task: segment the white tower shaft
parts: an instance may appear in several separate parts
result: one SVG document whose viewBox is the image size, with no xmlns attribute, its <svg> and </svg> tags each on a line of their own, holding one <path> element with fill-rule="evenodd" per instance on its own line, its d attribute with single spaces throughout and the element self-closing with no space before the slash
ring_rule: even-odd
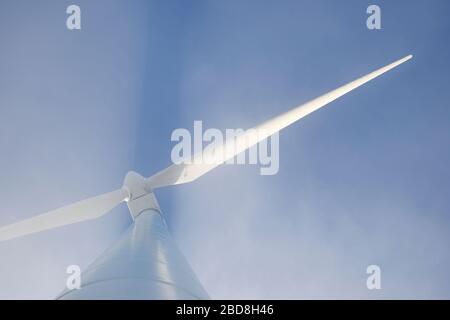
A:
<svg viewBox="0 0 450 320">
<path fill-rule="evenodd" d="M 208 295 L 200 283 L 187 262 L 175 244 L 169 233 L 164 219 L 157 210 L 145 210 L 138 215 L 133 223 L 113 246 L 107 250 L 91 265 L 81 274 L 81 289 L 65 290 L 57 299 L 209 299 Z"/>
</svg>

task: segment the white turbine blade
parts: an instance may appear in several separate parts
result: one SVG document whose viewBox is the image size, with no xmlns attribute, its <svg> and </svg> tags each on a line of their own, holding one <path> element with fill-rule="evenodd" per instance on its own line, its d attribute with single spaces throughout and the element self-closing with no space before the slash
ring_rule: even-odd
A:
<svg viewBox="0 0 450 320">
<path fill-rule="evenodd" d="M 97 218 L 105 214 L 114 208 L 121 202 L 127 199 L 129 195 L 128 191 L 124 188 L 118 190 L 71 204 L 61 208 L 4 227 L 0 229 L 0 241 L 8 240 L 18 237 L 70 224 L 83 221 Z"/>
<path fill-rule="evenodd" d="M 362 85 L 405 62 L 413 57 L 409 55 L 403 58 L 336 89 L 291 110 L 277 116 L 253 128 L 248 130 L 230 143 L 228 141 L 216 148 L 209 155 L 209 159 L 208 163 L 196 162 L 205 155 L 199 154 L 195 154 L 191 162 L 187 163 L 174 164 L 147 179 L 146 184 L 147 188 L 152 189 L 160 187 L 185 183 L 193 181 L 214 168 L 274 134 L 284 128 Z M 258 131 L 258 135 L 255 139 L 254 132 Z"/>
</svg>

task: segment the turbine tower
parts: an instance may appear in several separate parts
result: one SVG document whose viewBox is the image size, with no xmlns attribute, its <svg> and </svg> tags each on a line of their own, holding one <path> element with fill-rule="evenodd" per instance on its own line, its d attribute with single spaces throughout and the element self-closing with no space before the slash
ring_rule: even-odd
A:
<svg viewBox="0 0 450 320">
<path fill-rule="evenodd" d="M 164 217 L 153 192 L 157 188 L 192 182 L 211 170 L 302 118 L 366 83 L 412 58 L 410 54 L 403 58 L 323 95 L 260 124 L 236 137 L 232 142 L 228 141 L 209 150 L 209 154 L 195 154 L 191 160 L 174 164 L 147 179 L 132 171 L 126 175 L 123 185 L 120 189 L 75 203 L 2 228 L 0 230 L 0 241 L 6 240 L 74 223 L 97 218 L 107 213 L 122 202 L 127 203 L 133 222 L 114 245 L 105 252 L 81 274 L 81 289 L 64 290 L 57 298 L 62 299 L 208 299 L 208 295 L 171 238 Z M 206 163 L 202 160 L 206 156 L 210 160 Z"/>
</svg>

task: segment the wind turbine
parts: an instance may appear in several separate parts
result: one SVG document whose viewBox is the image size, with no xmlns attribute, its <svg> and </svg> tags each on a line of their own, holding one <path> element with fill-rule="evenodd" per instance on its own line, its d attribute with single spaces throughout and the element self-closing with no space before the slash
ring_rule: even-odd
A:
<svg viewBox="0 0 450 320">
<path fill-rule="evenodd" d="M 82 285 L 80 289 L 64 290 L 57 298 L 62 299 L 208 299 L 208 295 L 171 238 L 163 215 L 153 192 L 157 188 L 192 182 L 221 164 L 260 142 L 277 132 L 353 90 L 412 58 L 412 54 L 403 58 L 323 95 L 260 124 L 252 129 L 264 132 L 255 139 L 250 130 L 237 137 L 233 143 L 226 142 L 216 148 L 214 154 L 223 156 L 208 164 L 194 162 L 174 164 L 147 179 L 132 171 L 126 175 L 123 185 L 120 189 L 75 203 L 23 221 L 4 227 L 0 229 L 0 241 L 6 240 L 74 223 L 101 217 L 122 202 L 127 203 L 133 222 L 117 241 L 81 274 Z"/>
</svg>

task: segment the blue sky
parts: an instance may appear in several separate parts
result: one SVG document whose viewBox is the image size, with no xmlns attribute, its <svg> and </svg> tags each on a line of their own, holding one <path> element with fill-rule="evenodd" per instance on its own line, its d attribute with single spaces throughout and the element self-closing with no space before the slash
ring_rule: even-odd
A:
<svg viewBox="0 0 450 320">
<path fill-rule="evenodd" d="M 194 120 L 203 120 L 206 127 L 225 128 L 247 128 L 412 52 L 415 59 L 284 130 L 280 136 L 280 172 L 274 176 L 260 176 L 257 166 L 223 166 L 191 184 L 158 191 L 157 195 L 175 239 L 210 295 L 215 298 L 450 298 L 448 270 L 450 266 L 449 167 L 450 158 L 449 59 L 447 1 L 377 1 L 382 13 L 382 30 L 372 32 L 366 28 L 366 7 L 373 2 L 359 1 L 206 1 L 49 1 L 1 1 L 0 8 L 0 188 L 3 201 L 0 220 L 1 226 L 118 187 L 129 168 L 148 176 L 170 164 L 171 132 L 177 128 L 192 128 Z M 85 266 L 114 241 L 130 222 L 126 208 L 122 206 L 103 218 L 0 244 L 0 298 L 52 298 L 63 289 L 68 264 Z M 82 31 L 68 31 L 65 26 L 65 8 L 75 2 L 82 9 Z M 382 291 L 366 290 L 367 265 L 378 264 L 382 271 Z"/>
</svg>

